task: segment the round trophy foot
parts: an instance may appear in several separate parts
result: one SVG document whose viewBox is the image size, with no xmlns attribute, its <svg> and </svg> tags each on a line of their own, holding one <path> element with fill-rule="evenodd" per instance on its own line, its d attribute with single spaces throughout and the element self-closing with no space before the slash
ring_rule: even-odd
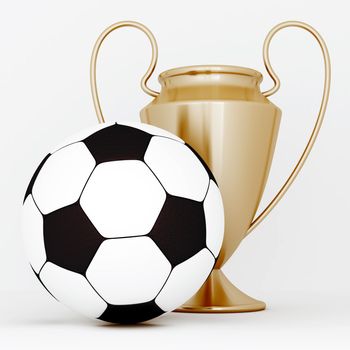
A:
<svg viewBox="0 0 350 350">
<path fill-rule="evenodd" d="M 199 313 L 231 313 L 260 311 L 266 309 L 266 304 L 263 302 L 250 297 L 235 287 L 219 269 L 214 269 L 213 271 L 199 291 L 188 301 L 179 308 L 174 311 L 176 312 Z"/>
</svg>

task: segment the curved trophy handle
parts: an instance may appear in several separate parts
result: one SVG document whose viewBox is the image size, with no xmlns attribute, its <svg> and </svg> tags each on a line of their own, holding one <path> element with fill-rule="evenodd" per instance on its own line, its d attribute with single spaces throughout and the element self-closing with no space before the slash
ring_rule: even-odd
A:
<svg viewBox="0 0 350 350">
<path fill-rule="evenodd" d="M 273 69 L 270 63 L 269 54 L 269 47 L 271 40 L 276 33 L 282 29 L 288 27 L 297 27 L 305 30 L 312 34 L 317 41 L 322 51 L 324 62 L 324 87 L 322 100 L 314 128 L 306 146 L 301 156 L 292 172 L 277 194 L 267 206 L 252 222 L 246 234 L 247 235 L 259 225 L 262 221 L 271 211 L 281 199 L 289 188 L 293 182 L 303 166 L 313 146 L 319 132 L 324 116 L 327 105 L 329 95 L 331 74 L 330 59 L 326 45 L 323 39 L 315 29 L 306 23 L 295 21 L 288 21 L 279 24 L 273 28 L 268 34 L 264 42 L 263 51 L 263 57 L 265 66 L 269 74 L 274 82 L 274 86 L 269 90 L 263 92 L 263 95 L 267 97 L 277 92 L 280 86 L 280 81 Z"/>
<path fill-rule="evenodd" d="M 141 86 L 142 90 L 151 96 L 156 97 L 159 93 L 151 89 L 146 85 L 153 72 L 157 63 L 158 55 L 158 49 L 157 44 L 155 38 L 153 34 L 147 27 L 140 23 L 132 21 L 122 21 L 113 24 L 107 28 L 101 33 L 96 42 L 94 46 L 91 58 L 90 67 L 90 83 L 93 101 L 95 109 L 99 123 L 104 123 L 105 121 L 103 116 L 99 99 L 98 95 L 96 79 L 96 66 L 98 53 L 102 43 L 107 36 L 113 31 L 120 28 L 125 27 L 131 27 L 136 28 L 140 30 L 145 33 L 149 40 L 151 44 L 152 48 L 152 55 L 151 62 L 145 74 L 141 80 Z"/>
</svg>

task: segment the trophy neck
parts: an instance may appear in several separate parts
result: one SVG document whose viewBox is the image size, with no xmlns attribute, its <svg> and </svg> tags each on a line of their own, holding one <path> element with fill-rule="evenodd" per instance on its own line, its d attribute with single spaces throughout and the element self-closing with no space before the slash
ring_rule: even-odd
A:
<svg viewBox="0 0 350 350">
<path fill-rule="evenodd" d="M 201 66 L 192 66 L 176 68 L 166 71 L 160 74 L 159 79 L 162 89 L 158 99 L 163 102 L 168 102 L 186 100 L 232 100 L 263 101 L 267 99 L 261 93 L 260 88 L 260 84 L 262 80 L 262 74 L 255 70 L 243 67 L 219 65 L 205 65 Z"/>
</svg>

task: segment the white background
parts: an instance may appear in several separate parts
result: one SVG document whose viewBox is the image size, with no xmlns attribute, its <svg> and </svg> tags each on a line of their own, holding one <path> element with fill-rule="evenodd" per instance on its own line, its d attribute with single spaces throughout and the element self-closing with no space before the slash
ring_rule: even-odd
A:
<svg viewBox="0 0 350 350">
<path fill-rule="evenodd" d="M 350 29 L 347 1 L 280 1 L 132 1 L 77 1 L 2 1 L 0 16 L 1 53 L 0 58 L 0 108 L 1 122 L 0 153 L 1 161 L 0 202 L 1 221 L 0 240 L 0 349 L 63 348 L 153 348 L 210 348 L 222 346 L 239 349 L 349 349 L 350 307 L 349 255 L 350 237 L 348 221 L 350 208 L 349 195 L 350 166 L 349 161 L 350 137 L 349 95 L 350 53 L 349 45 Z M 98 324 L 81 318 L 54 301 L 37 282 L 24 257 L 20 232 L 19 212 L 27 183 L 40 160 L 54 145 L 71 134 L 96 122 L 89 87 L 89 60 L 93 44 L 102 30 L 114 22 L 127 19 L 141 21 L 153 31 L 159 44 L 159 62 L 155 74 L 175 66 L 216 63 L 248 66 L 263 72 L 265 79 L 261 88 L 268 89 L 272 83 L 264 70 L 261 52 L 263 40 L 269 29 L 279 22 L 290 19 L 308 22 L 320 31 L 328 44 L 333 66 L 332 92 L 324 124 L 312 153 L 302 172 L 283 200 L 264 222 L 241 245 L 223 270 L 240 289 L 268 303 L 268 310 L 258 313 L 222 315 L 195 315 L 171 314 L 146 324 L 132 327 L 117 327 Z M 271 46 L 271 60 L 281 79 L 282 88 L 270 99 L 282 109 L 283 117 L 276 151 L 262 206 L 272 197 L 293 167 L 311 131 L 322 92 L 323 65 L 319 48 L 310 35 L 298 29 L 288 29 L 277 35 Z M 151 99 L 139 89 L 139 80 L 148 65 L 150 57 L 149 43 L 142 33 L 131 29 L 124 29 L 112 34 L 103 46 L 98 67 L 100 93 L 106 120 L 138 119 L 138 111 Z M 155 89 L 159 88 L 155 75 L 149 84 Z"/>
</svg>

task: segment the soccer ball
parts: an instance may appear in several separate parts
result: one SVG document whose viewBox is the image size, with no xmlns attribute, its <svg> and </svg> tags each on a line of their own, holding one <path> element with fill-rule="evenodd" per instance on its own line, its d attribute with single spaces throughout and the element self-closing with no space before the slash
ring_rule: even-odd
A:
<svg viewBox="0 0 350 350">
<path fill-rule="evenodd" d="M 178 137 L 161 129 L 141 123 L 100 124 L 69 139 L 45 157 L 32 177 L 25 195 L 23 207 L 23 231 L 30 264 L 36 275 L 49 293 L 59 301 L 89 317 L 117 323 L 132 323 L 145 321 L 172 310 L 188 300 L 202 285 L 212 270 L 222 244 L 224 224 L 224 216 L 221 195 L 211 172 L 198 155 Z"/>
</svg>

